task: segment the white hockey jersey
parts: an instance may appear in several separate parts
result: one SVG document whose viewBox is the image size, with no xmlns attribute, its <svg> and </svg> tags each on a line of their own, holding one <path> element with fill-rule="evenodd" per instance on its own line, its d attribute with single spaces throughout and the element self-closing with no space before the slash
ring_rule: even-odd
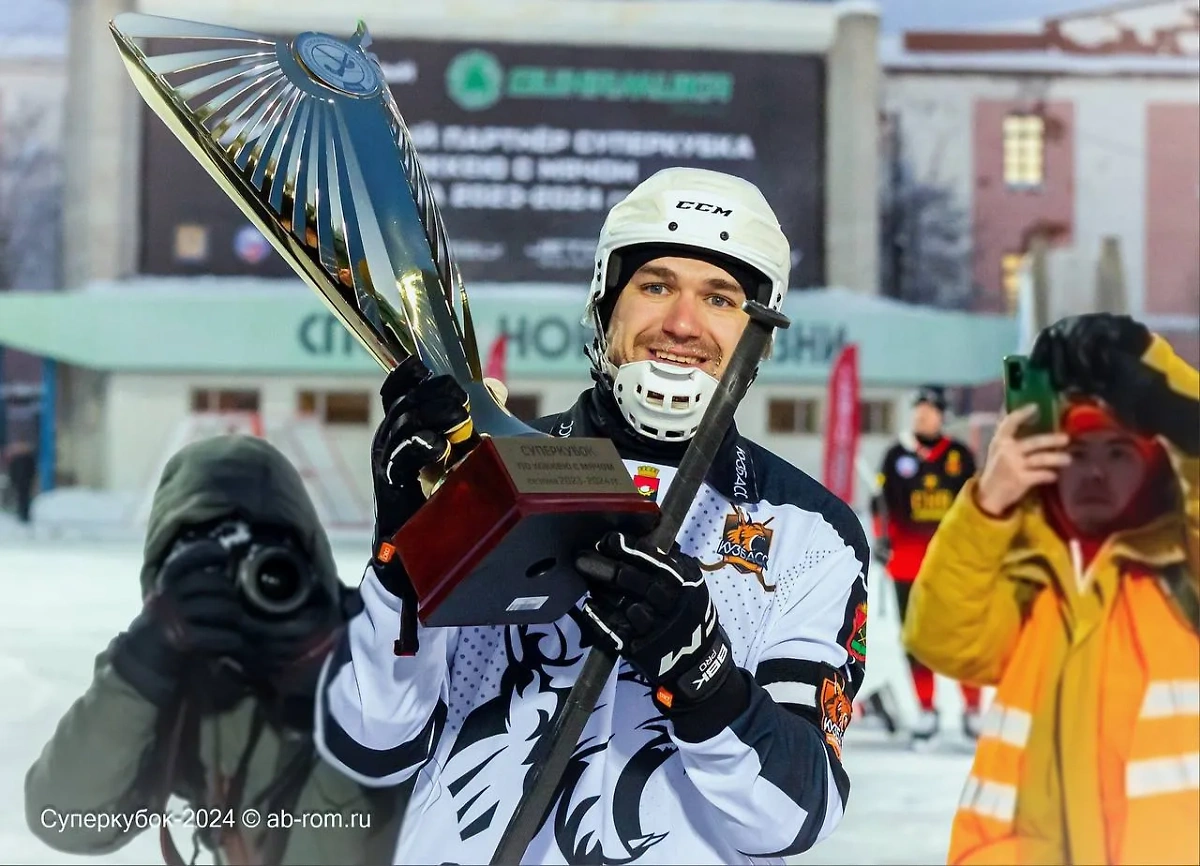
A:
<svg viewBox="0 0 1200 866">
<path fill-rule="evenodd" d="M 778 863 L 828 835 L 842 817 L 850 784 L 841 765 L 841 744 L 865 662 L 867 543 L 857 516 L 815 481 L 732 431 L 677 538 L 683 551 L 698 558 L 738 667 L 749 686 L 750 704 L 739 717 L 701 742 L 681 741 L 650 699 L 650 687 L 622 660 L 614 670 L 579 742 L 551 813 L 522 860 L 526 863 Z M 548 625 L 419 629 L 420 652 L 410 659 L 393 655 L 400 605 L 368 568 L 361 587 L 364 606 L 323 671 L 318 693 L 316 737 L 321 756 L 367 786 L 396 785 L 417 775 L 395 855 L 395 863 L 488 863 L 524 789 L 534 747 L 564 700 L 587 655 L 578 628 L 570 616 Z M 671 483 L 675 467 L 631 456 L 624 461 L 643 495 L 661 498 Z M 557 435 L 606 435 L 589 414 L 587 393 L 572 411 L 545 423 Z"/>
</svg>

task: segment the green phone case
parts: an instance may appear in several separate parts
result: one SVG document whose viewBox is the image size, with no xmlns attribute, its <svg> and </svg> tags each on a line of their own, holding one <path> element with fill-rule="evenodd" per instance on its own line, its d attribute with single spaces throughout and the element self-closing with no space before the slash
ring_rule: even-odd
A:
<svg viewBox="0 0 1200 866">
<path fill-rule="evenodd" d="M 1020 435 L 1031 435 L 1058 431 L 1058 395 L 1051 382 L 1049 372 L 1030 363 L 1027 355 L 1010 355 L 1003 358 L 1003 376 L 1005 391 L 1005 410 L 1010 413 L 1030 404 L 1038 406 L 1038 413 L 1020 427 Z"/>
</svg>

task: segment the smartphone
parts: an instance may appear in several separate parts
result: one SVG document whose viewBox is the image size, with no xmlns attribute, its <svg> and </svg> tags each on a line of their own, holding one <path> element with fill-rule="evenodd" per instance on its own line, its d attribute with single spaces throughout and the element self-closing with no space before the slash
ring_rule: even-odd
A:
<svg viewBox="0 0 1200 866">
<path fill-rule="evenodd" d="M 1020 434 L 1024 436 L 1046 433 L 1057 432 L 1059 426 L 1058 395 L 1052 384 L 1048 371 L 1031 364 L 1027 355 L 1010 355 L 1003 358 L 1003 376 L 1005 392 L 1005 410 L 1010 413 L 1030 404 L 1038 406 L 1037 414 L 1020 426 Z"/>
</svg>

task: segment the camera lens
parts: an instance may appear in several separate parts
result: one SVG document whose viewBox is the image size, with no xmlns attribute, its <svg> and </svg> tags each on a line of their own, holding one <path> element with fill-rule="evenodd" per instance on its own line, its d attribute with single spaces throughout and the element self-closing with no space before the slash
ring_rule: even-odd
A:
<svg viewBox="0 0 1200 866">
<path fill-rule="evenodd" d="M 272 602 L 282 602 L 288 600 L 297 592 L 300 582 L 300 576 L 293 563 L 281 557 L 263 563 L 258 578 L 258 587 L 261 594 Z"/>
<path fill-rule="evenodd" d="M 288 548 L 253 548 L 239 567 L 239 583 L 246 598 L 253 606 L 266 613 L 280 615 L 292 613 L 304 604 L 312 587 L 311 573 L 304 563 Z"/>
</svg>

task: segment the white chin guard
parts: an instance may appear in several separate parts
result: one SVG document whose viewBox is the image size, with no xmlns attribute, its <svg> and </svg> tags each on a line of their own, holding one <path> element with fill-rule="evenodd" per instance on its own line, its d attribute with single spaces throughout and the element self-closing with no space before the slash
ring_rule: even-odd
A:
<svg viewBox="0 0 1200 866">
<path fill-rule="evenodd" d="M 625 364 L 615 369 L 609 364 L 615 398 L 622 416 L 638 434 L 660 441 L 682 441 L 692 438 L 719 383 L 716 379 L 698 367 L 690 367 L 650 360 Z"/>
</svg>

